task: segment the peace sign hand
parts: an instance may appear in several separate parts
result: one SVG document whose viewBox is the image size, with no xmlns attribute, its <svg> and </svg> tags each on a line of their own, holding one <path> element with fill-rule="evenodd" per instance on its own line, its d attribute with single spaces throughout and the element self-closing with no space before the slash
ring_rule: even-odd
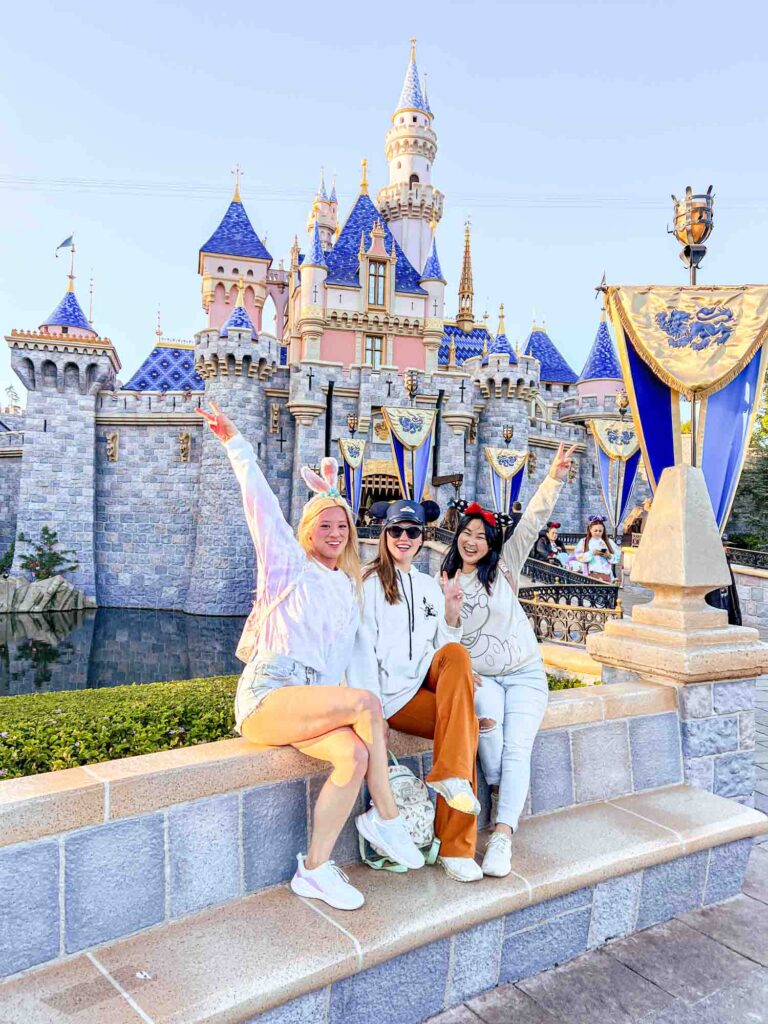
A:
<svg viewBox="0 0 768 1024">
<path fill-rule="evenodd" d="M 573 461 L 572 456 L 576 449 L 576 445 L 571 446 L 569 450 L 565 453 L 565 445 L 561 442 L 557 452 L 550 468 L 549 476 L 561 482 L 566 480 Z"/>
<path fill-rule="evenodd" d="M 441 585 L 445 596 L 445 617 L 446 621 L 449 626 L 458 626 L 461 621 L 461 616 L 464 600 L 464 596 L 457 576 L 452 579 L 448 578 L 447 573 L 443 572 L 440 578 Z"/>
<path fill-rule="evenodd" d="M 237 434 L 237 429 L 233 422 L 220 410 L 216 403 L 212 401 L 211 404 L 212 413 L 200 408 L 194 410 L 204 418 L 211 430 L 222 442 L 226 442 Z"/>
</svg>

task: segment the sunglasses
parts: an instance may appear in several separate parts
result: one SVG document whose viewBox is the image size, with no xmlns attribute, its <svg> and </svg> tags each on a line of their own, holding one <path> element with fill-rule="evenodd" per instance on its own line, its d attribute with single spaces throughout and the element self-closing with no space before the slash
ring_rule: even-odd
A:
<svg viewBox="0 0 768 1024">
<path fill-rule="evenodd" d="M 399 539 L 404 533 L 409 540 L 414 540 L 422 536 L 423 531 L 421 527 L 417 526 L 408 526 L 406 527 L 395 525 L 387 528 L 387 532 L 395 539 Z"/>
</svg>

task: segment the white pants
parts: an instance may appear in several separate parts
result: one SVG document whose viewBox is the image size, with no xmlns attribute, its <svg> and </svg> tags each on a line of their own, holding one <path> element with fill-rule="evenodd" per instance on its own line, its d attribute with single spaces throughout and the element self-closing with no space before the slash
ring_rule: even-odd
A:
<svg viewBox="0 0 768 1024">
<path fill-rule="evenodd" d="M 482 676 L 482 685 L 475 690 L 475 708 L 478 719 L 491 719 L 497 724 L 486 730 L 481 721 L 479 741 L 479 757 L 484 776 L 490 786 L 499 786 L 497 821 L 506 824 L 515 832 L 524 806 L 530 784 L 532 747 L 548 704 L 548 687 L 546 675 L 541 660 L 529 664 L 506 676 Z"/>
</svg>

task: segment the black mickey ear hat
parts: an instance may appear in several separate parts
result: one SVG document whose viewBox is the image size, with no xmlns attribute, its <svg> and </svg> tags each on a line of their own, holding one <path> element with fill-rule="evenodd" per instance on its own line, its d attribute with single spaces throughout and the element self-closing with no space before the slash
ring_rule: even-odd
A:
<svg viewBox="0 0 768 1024">
<path fill-rule="evenodd" d="M 422 525 L 434 522 L 440 517 L 440 508 L 434 501 L 428 500 L 421 503 L 401 499 L 393 502 L 382 501 L 374 503 L 368 510 L 370 515 L 377 519 L 383 519 L 387 522 L 412 522 L 418 525 Z"/>
</svg>

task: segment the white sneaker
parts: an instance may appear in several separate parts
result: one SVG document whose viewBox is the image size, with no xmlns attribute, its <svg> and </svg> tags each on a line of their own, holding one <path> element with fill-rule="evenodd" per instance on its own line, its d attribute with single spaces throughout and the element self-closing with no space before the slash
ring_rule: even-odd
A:
<svg viewBox="0 0 768 1024">
<path fill-rule="evenodd" d="M 511 872 L 512 843 L 512 837 L 500 832 L 493 832 L 489 840 L 482 863 L 482 871 L 484 875 L 496 877 L 505 877 Z"/>
<path fill-rule="evenodd" d="M 442 866 L 448 875 L 453 879 L 462 882 L 469 882 L 482 880 L 483 876 L 483 872 L 481 868 L 473 858 L 467 857 L 447 857 L 439 856 L 438 861 Z"/>
<path fill-rule="evenodd" d="M 474 816 L 479 815 L 481 807 L 468 780 L 453 777 L 433 782 L 427 782 L 428 786 L 444 798 L 450 808 Z"/>
<path fill-rule="evenodd" d="M 393 819 L 386 820 L 380 817 L 373 805 L 367 812 L 356 817 L 355 822 L 359 833 L 377 850 L 396 863 L 412 869 L 424 867 L 425 858 L 411 838 L 400 815 Z"/>
<path fill-rule="evenodd" d="M 344 910 L 356 910 L 364 904 L 364 895 L 351 885 L 347 875 L 330 859 L 314 869 L 305 868 L 303 854 L 297 854 L 298 865 L 297 870 L 290 883 L 291 890 L 296 894 L 303 897 L 322 900 L 335 909 Z"/>
</svg>

